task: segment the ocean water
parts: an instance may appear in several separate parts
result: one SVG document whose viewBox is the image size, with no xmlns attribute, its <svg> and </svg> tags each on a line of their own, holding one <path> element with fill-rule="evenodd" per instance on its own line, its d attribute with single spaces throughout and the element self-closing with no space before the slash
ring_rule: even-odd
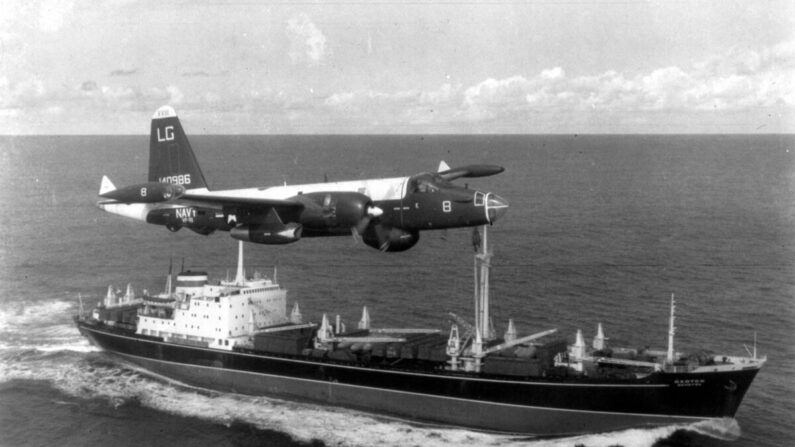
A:
<svg viewBox="0 0 795 447">
<path fill-rule="evenodd" d="M 93 206 L 103 173 L 119 185 L 144 182 L 148 165 L 148 137 L 0 137 L 0 445 L 242 445 L 623 446 L 790 446 L 795 440 L 795 140 L 792 136 L 196 136 L 190 140 L 211 187 L 224 188 L 395 176 L 434 170 L 442 158 L 450 164 L 493 163 L 507 167 L 502 175 L 470 181 L 471 187 L 498 193 L 512 204 L 508 214 L 490 229 L 493 251 L 493 313 L 500 332 L 510 316 L 523 334 L 554 327 L 571 338 L 579 327 L 589 339 L 600 321 L 612 342 L 665 347 L 669 295 L 677 294 L 677 350 L 710 349 L 743 355 L 757 333 L 759 353 L 769 357 L 734 420 L 548 439 L 530 439 L 427 426 L 333 407 L 201 390 L 145 374 L 112 361 L 81 338 L 71 322 L 81 297 L 87 308 L 103 296 L 107 286 L 162 289 L 170 258 L 220 278 L 236 264 L 236 243 L 225 232 L 204 237 L 185 230 L 176 233 L 102 212 Z M 471 315 L 472 255 L 469 229 L 423 232 L 419 244 L 405 253 L 383 254 L 346 237 L 304 240 L 287 246 L 246 245 L 247 266 L 268 272 L 277 264 L 280 283 L 289 289 L 289 300 L 299 300 L 305 318 L 317 321 L 322 313 L 339 314 L 350 324 L 357 322 L 363 305 L 368 305 L 374 325 L 448 328 L 447 312 Z"/>
</svg>

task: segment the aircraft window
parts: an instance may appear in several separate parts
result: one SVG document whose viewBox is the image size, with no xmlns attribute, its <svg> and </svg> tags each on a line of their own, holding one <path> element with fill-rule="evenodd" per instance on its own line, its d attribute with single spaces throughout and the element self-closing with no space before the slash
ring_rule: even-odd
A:
<svg viewBox="0 0 795 447">
<path fill-rule="evenodd" d="M 474 205 L 477 206 L 483 206 L 484 204 L 484 197 L 485 195 L 481 192 L 476 192 L 474 198 Z"/>
<path fill-rule="evenodd" d="M 420 192 L 436 192 L 440 189 L 435 185 L 427 180 L 420 180 L 417 185 L 417 191 Z"/>
</svg>

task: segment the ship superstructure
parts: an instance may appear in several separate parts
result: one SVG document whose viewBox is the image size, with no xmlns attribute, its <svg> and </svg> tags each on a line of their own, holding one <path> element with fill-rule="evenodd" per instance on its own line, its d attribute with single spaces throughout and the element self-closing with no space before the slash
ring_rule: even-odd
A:
<svg viewBox="0 0 795 447">
<path fill-rule="evenodd" d="M 672 296 L 667 350 L 634 349 L 611 346 L 600 323 L 590 347 L 579 330 L 570 344 L 551 327 L 523 336 L 511 319 L 502 335 L 495 330 L 489 304 L 489 276 L 492 254 L 488 247 L 488 234 L 485 227 L 477 234 L 478 250 L 475 256 L 474 324 L 459 315 L 449 314 L 451 325 L 444 329 L 418 328 L 377 328 L 366 306 L 358 323 L 349 329 L 339 316 L 322 315 L 316 323 L 306 322 L 296 301 L 288 314 L 286 291 L 277 284 L 275 270 L 272 278 L 256 275 L 246 278 L 240 242 L 236 279 L 211 282 L 205 272 L 184 271 L 177 275 L 176 286 L 172 291 L 170 275 L 164 293 L 137 298 L 129 291 L 123 299 L 109 296 L 92 314 L 76 318 L 80 331 L 103 350 L 157 373 L 199 386 L 242 393 L 287 396 L 393 415 L 419 421 L 493 431 L 541 435 L 555 435 L 610 430 L 636 426 L 657 425 L 733 416 L 765 358 L 753 354 L 746 357 L 709 354 L 688 355 L 674 351 L 675 308 Z"/>
<path fill-rule="evenodd" d="M 240 242 L 238 269 L 235 279 L 210 283 L 206 272 L 183 271 L 176 277 L 176 286 L 172 293 L 168 285 L 166 293 L 153 297 L 144 297 L 138 315 L 136 334 L 159 337 L 164 341 L 229 350 L 242 343 L 248 343 L 252 335 L 262 329 L 288 324 L 290 320 L 286 314 L 286 291 L 272 280 L 259 274 L 246 278 L 243 262 L 243 250 Z"/>
</svg>

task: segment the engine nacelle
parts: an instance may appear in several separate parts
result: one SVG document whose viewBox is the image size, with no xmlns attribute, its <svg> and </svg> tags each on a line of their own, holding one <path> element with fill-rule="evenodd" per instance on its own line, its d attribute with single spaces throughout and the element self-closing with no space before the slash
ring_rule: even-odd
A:
<svg viewBox="0 0 795 447">
<path fill-rule="evenodd" d="M 361 237 L 364 243 L 376 249 L 387 252 L 399 252 L 407 250 L 415 245 L 419 239 L 419 231 L 406 231 L 402 229 L 385 227 L 381 225 L 375 225 L 368 228 Z"/>
<path fill-rule="evenodd" d="M 267 225 L 240 225 L 230 230 L 231 237 L 243 241 L 264 244 L 285 244 L 295 242 L 301 238 L 302 226 L 296 223 L 287 223 L 289 224 L 279 226 Z"/>
<path fill-rule="evenodd" d="M 181 197 L 185 193 L 185 189 L 182 185 L 167 183 L 149 182 L 116 189 L 100 195 L 101 197 L 115 200 L 125 203 L 155 203 L 167 201 Z"/>
<path fill-rule="evenodd" d="M 301 224 L 308 228 L 319 229 L 348 229 L 356 226 L 367 214 L 367 210 L 372 204 L 371 198 L 363 194 L 354 192 L 317 192 L 300 195 L 296 198 L 306 204 L 301 216 Z"/>
</svg>

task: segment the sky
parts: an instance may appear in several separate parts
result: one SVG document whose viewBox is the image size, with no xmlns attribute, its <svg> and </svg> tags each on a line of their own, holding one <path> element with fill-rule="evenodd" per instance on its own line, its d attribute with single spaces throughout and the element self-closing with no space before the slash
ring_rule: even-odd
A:
<svg viewBox="0 0 795 447">
<path fill-rule="evenodd" d="M 4 0 L 0 12 L 0 134 L 148 134 L 152 113 L 162 105 L 174 106 L 188 134 L 524 134 L 795 133 L 795 1 L 585 1 L 344 1 L 316 2 L 119 0 L 99 2 Z"/>
</svg>

